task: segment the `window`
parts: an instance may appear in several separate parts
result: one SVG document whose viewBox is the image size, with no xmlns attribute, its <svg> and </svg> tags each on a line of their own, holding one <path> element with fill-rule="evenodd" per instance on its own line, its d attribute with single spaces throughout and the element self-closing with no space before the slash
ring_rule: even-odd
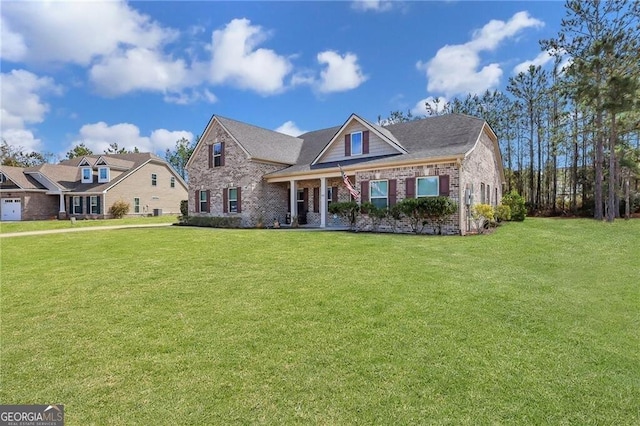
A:
<svg viewBox="0 0 640 426">
<path fill-rule="evenodd" d="M 329 205 L 332 203 L 333 199 L 333 193 L 334 189 L 333 187 L 329 187 L 327 190 L 327 205 Z"/>
<path fill-rule="evenodd" d="M 237 213 L 238 211 L 238 193 L 237 188 L 229 188 L 228 191 L 228 211 L 231 213 Z"/>
<path fill-rule="evenodd" d="M 4 173 L 0 173 L 0 183 L 5 183 L 6 181 L 6 175 L 5 177 Z"/>
<path fill-rule="evenodd" d="M 82 214 L 82 198 L 79 196 L 73 196 L 73 214 Z"/>
<path fill-rule="evenodd" d="M 98 196 L 90 196 L 90 208 L 89 213 L 92 214 L 99 214 Z"/>
<path fill-rule="evenodd" d="M 140 198 L 136 197 L 134 199 L 134 213 L 140 213 Z"/>
<path fill-rule="evenodd" d="M 439 176 L 430 176 L 428 177 L 423 177 L 417 178 L 417 191 L 416 198 L 425 197 L 431 197 L 439 195 Z"/>
<path fill-rule="evenodd" d="M 491 204 L 491 195 L 490 186 L 491 185 L 487 184 L 486 189 L 486 202 L 487 204 Z"/>
<path fill-rule="evenodd" d="M 84 167 L 86 168 L 82 168 L 82 183 L 92 183 L 93 179 L 92 173 L 92 169 L 88 167 Z"/>
<path fill-rule="evenodd" d="M 496 186 L 494 189 L 495 195 L 494 202 L 497 207 L 498 204 L 498 189 Z"/>
<path fill-rule="evenodd" d="M 370 182 L 370 202 L 379 208 L 387 208 L 388 204 L 388 181 L 384 180 L 375 180 Z"/>
<path fill-rule="evenodd" d="M 171 188 L 175 188 L 175 177 L 171 177 L 170 180 L 170 186 Z"/>
<path fill-rule="evenodd" d="M 355 132 L 351 134 L 351 155 L 360 155 L 363 153 L 362 148 L 363 148 L 362 141 L 362 132 Z"/>
<path fill-rule="evenodd" d="M 485 184 L 483 183 L 481 183 L 480 190 L 481 200 L 481 204 L 485 204 L 486 203 L 485 198 Z"/>
<path fill-rule="evenodd" d="M 100 167 L 98 170 L 98 182 L 100 183 L 104 183 L 109 182 L 109 175 L 110 175 L 108 167 Z"/>
<path fill-rule="evenodd" d="M 153 186 L 157 186 L 157 174 L 153 173 L 151 175 L 151 185 Z"/>
<path fill-rule="evenodd" d="M 199 211 L 202 212 L 206 212 L 208 211 L 207 198 L 207 191 L 203 190 L 202 190 L 200 191 L 199 192 Z"/>
<path fill-rule="evenodd" d="M 218 167 L 222 166 L 222 143 L 218 142 L 215 142 L 213 146 L 213 165 L 214 167 Z"/>
</svg>

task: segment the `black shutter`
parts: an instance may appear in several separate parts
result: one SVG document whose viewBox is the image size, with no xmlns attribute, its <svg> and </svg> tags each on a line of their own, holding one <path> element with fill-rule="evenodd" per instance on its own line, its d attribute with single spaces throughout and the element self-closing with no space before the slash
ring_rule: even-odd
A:
<svg viewBox="0 0 640 426">
<path fill-rule="evenodd" d="M 223 190 L 222 188 L 223 204 L 223 213 L 228 213 L 228 190 L 229 189 L 225 188 Z"/>
<path fill-rule="evenodd" d="M 208 145 L 208 167 L 211 168 L 213 167 L 213 157 L 214 145 L 212 144 L 210 145 Z"/>
<path fill-rule="evenodd" d="M 89 214 L 90 214 L 90 196 L 87 196 L 86 199 L 86 213 Z"/>
<path fill-rule="evenodd" d="M 200 192 L 201 191 L 197 190 L 195 192 L 195 207 L 194 211 L 197 213 L 198 212 L 200 212 Z"/>
<path fill-rule="evenodd" d="M 370 131 L 366 130 L 364 131 L 363 132 L 363 149 L 362 147 L 363 154 L 368 154 L 369 152 L 369 132 Z"/>
<path fill-rule="evenodd" d="M 225 165 L 225 142 L 220 142 L 221 146 L 220 167 Z"/>
<path fill-rule="evenodd" d="M 313 190 L 313 211 L 317 213 L 318 211 L 319 213 L 319 208 L 320 188 L 316 187 L 314 187 Z"/>
<path fill-rule="evenodd" d="M 237 213 L 241 213 L 241 187 L 237 187 Z"/>
<path fill-rule="evenodd" d="M 416 191 L 415 190 L 415 185 L 416 181 L 415 178 L 408 178 L 405 180 L 406 188 L 405 198 L 415 198 Z"/>
<path fill-rule="evenodd" d="M 351 156 L 351 136 L 352 135 L 348 134 L 346 135 L 345 136 L 345 156 L 347 157 Z"/>
<path fill-rule="evenodd" d="M 439 178 L 439 195 L 442 196 L 449 196 L 450 192 L 449 188 L 450 180 L 449 175 L 440 175 Z"/>
<path fill-rule="evenodd" d="M 308 212 L 308 205 L 309 193 L 309 189 L 307 188 L 303 188 L 303 212 L 301 213 L 305 213 Z"/>
<path fill-rule="evenodd" d="M 97 214 L 101 214 L 101 196 L 97 196 Z"/>
<path fill-rule="evenodd" d="M 395 179 L 391 179 L 387 182 L 389 182 L 388 189 L 388 194 L 389 206 L 392 206 L 396 204 L 397 196 L 397 182 Z"/>
<path fill-rule="evenodd" d="M 366 180 L 361 182 L 361 200 L 363 203 L 369 201 L 369 181 Z"/>
</svg>

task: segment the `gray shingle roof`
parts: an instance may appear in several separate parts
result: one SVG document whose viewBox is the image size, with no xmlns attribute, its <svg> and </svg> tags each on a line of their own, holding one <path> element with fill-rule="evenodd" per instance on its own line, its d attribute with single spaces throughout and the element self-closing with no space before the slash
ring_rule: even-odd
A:
<svg viewBox="0 0 640 426">
<path fill-rule="evenodd" d="M 14 182 L 24 189 L 46 189 L 32 177 L 30 173 L 39 173 L 65 190 L 76 192 L 103 192 L 128 176 L 130 171 L 136 169 L 149 161 L 155 161 L 167 164 L 164 160 L 152 153 L 127 153 L 129 154 L 95 155 L 64 160 L 57 164 L 44 164 L 27 168 L 22 168 L 2 166 L 2 170 Z M 85 157 L 93 167 L 99 157 L 103 157 L 109 166 L 125 171 L 107 183 L 82 183 L 80 174 L 82 168 L 78 166 Z"/>
<path fill-rule="evenodd" d="M 227 130 L 242 146 L 249 154 L 254 159 L 271 161 L 286 164 L 295 164 L 299 156 L 303 143 L 302 139 L 294 137 L 220 116 L 215 116 L 218 120 Z"/>
<path fill-rule="evenodd" d="M 24 174 L 25 168 L 20 167 L 6 166 L 0 166 L 0 171 L 10 180 L 16 185 L 20 188 L 26 190 L 30 190 L 37 189 L 44 190 L 47 189 L 36 180 L 32 177 Z"/>
<path fill-rule="evenodd" d="M 364 158 L 342 161 L 342 165 L 352 164 L 373 165 L 384 163 L 402 162 L 408 160 L 455 156 L 462 156 L 472 149 L 480 134 L 485 123 L 483 119 L 461 114 L 448 114 L 386 126 L 381 129 L 377 126 L 375 127 L 403 147 L 409 153 L 373 158 Z M 304 142 L 300 155 L 296 164 L 282 170 L 269 174 L 269 176 L 286 175 L 290 173 L 298 173 L 320 168 L 335 167 L 337 164 L 330 163 L 318 164 L 312 167 L 310 164 L 324 148 L 342 126 L 337 126 L 326 129 L 306 133 L 299 136 Z"/>
</svg>

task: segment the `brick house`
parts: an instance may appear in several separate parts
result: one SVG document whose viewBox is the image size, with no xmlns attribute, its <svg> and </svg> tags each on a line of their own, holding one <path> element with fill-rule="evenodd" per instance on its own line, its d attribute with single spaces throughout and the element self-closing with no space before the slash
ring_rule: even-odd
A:
<svg viewBox="0 0 640 426">
<path fill-rule="evenodd" d="M 475 202 L 497 205 L 501 201 L 504 176 L 497 138 L 486 122 L 474 117 L 458 114 L 439 116 L 381 127 L 352 114 L 342 125 L 310 132 L 294 137 L 219 116 L 212 116 L 187 165 L 189 177 L 189 215 L 239 216 L 244 227 L 253 227 L 260 221 L 268 225 L 276 219 L 284 224 L 292 217 L 298 217 L 301 224 L 319 227 L 343 225 L 327 211 L 330 202 L 349 201 L 352 196 L 343 182 L 340 166 L 360 193 L 360 201 L 370 201 L 379 206 L 389 206 L 407 197 L 448 196 L 459 205 L 459 209 L 442 231 L 451 234 L 464 234 L 469 230 L 468 209 Z"/>
<path fill-rule="evenodd" d="M 150 153 L 129 153 L 131 154 L 94 155 L 65 160 L 57 164 L 44 164 L 27 168 L 0 166 L 0 196 L 1 220 L 39 220 L 55 218 L 110 218 L 109 209 L 116 201 L 123 200 L 131 205 L 128 216 L 135 216 L 169 214 L 180 214 L 180 201 L 187 199 L 187 186 L 183 179 L 162 158 Z"/>
</svg>

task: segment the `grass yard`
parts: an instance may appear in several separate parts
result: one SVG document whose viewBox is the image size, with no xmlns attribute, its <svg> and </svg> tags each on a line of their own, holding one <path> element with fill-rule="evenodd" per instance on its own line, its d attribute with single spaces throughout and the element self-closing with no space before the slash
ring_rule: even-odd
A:
<svg viewBox="0 0 640 426">
<path fill-rule="evenodd" d="M 116 230 L 10 238 L 1 240 L 1 401 L 5 404 L 64 404 L 68 425 L 111 424 L 326 424 L 577 424 L 639 425 L 640 421 L 640 220 L 600 223 L 590 220 L 527 219 L 524 223 L 507 224 L 491 235 L 474 237 L 425 237 L 337 232 L 300 232 L 265 230 L 224 230 L 178 227 Z"/>
<path fill-rule="evenodd" d="M 80 220 L 73 222 L 69 220 L 55 220 L 33 221 L 5 222 L 0 222 L 0 233 L 7 233 L 65 229 L 84 227 L 127 225 L 149 224 L 160 223 L 174 223 L 178 222 L 176 215 L 163 215 L 165 216 L 145 217 L 133 217 L 118 219 Z"/>
</svg>

